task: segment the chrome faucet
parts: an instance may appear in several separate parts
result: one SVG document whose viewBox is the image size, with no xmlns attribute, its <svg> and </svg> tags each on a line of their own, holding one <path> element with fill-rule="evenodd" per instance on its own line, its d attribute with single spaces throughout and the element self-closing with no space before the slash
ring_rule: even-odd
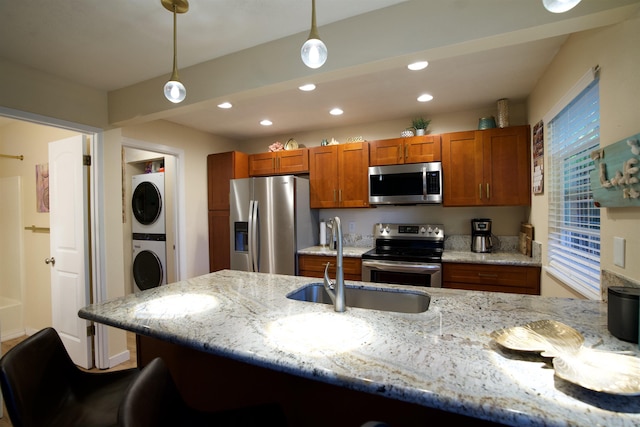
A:
<svg viewBox="0 0 640 427">
<path fill-rule="evenodd" d="M 336 249 L 337 253 L 336 258 L 336 279 L 334 284 L 329 277 L 328 270 L 331 263 L 327 263 L 324 275 L 324 287 L 332 300 L 336 312 L 343 312 L 346 310 L 344 285 L 343 264 L 343 239 L 340 218 L 335 216 L 333 219 L 329 220 L 327 224 L 332 232 L 332 240 L 335 238 L 337 244 Z"/>
</svg>

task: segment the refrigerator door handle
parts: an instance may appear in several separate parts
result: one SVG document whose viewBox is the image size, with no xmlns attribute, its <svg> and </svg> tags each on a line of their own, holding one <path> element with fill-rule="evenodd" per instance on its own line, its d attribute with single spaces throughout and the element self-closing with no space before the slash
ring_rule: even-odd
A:
<svg viewBox="0 0 640 427">
<path fill-rule="evenodd" d="M 250 209 L 251 215 L 250 222 L 252 225 L 251 238 L 250 249 L 251 247 L 250 258 L 251 266 L 253 272 L 259 272 L 259 247 L 258 212 L 259 206 L 257 200 L 252 200 L 253 208 L 254 209 Z"/>
<path fill-rule="evenodd" d="M 249 205 L 248 228 L 248 249 L 249 267 L 249 271 L 254 272 L 254 263 L 253 259 L 254 257 L 253 253 L 254 251 L 253 247 L 254 223 L 253 219 L 254 201 L 250 199 Z"/>
</svg>

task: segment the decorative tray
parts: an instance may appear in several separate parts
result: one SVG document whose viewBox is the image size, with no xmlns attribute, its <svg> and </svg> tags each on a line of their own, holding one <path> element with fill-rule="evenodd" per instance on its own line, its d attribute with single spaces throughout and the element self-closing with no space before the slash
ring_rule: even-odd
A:
<svg viewBox="0 0 640 427">
<path fill-rule="evenodd" d="M 552 362 L 557 376 L 565 380 L 594 391 L 622 395 L 640 395 L 640 359 L 634 356 L 592 349 L 583 347 L 584 337 L 576 330 L 560 322 L 552 320 L 541 320 L 521 326 L 501 329 L 491 333 L 491 337 L 499 344 L 511 350 L 530 352 L 540 352 L 542 356 L 553 358 Z"/>
<path fill-rule="evenodd" d="M 292 138 L 285 143 L 284 149 L 287 150 L 294 150 L 299 148 L 299 146 L 296 140 Z"/>
<path fill-rule="evenodd" d="M 576 330 L 560 322 L 552 320 L 542 320 L 540 321 L 532 322 L 523 326 L 519 326 L 497 330 L 491 333 L 491 337 L 502 346 L 513 350 L 533 352 L 541 352 L 544 357 L 554 357 L 560 354 L 573 351 L 577 351 L 584 343 L 584 337 Z"/>
</svg>

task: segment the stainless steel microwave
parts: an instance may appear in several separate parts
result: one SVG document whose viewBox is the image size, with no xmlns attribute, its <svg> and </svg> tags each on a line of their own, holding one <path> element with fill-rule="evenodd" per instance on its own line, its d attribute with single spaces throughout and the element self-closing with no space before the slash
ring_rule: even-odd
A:
<svg viewBox="0 0 640 427">
<path fill-rule="evenodd" d="M 368 167 L 369 189 L 369 205 L 389 204 L 393 205 L 408 204 L 437 204 L 442 203 L 442 169 L 441 162 L 430 162 L 424 163 Z"/>
</svg>

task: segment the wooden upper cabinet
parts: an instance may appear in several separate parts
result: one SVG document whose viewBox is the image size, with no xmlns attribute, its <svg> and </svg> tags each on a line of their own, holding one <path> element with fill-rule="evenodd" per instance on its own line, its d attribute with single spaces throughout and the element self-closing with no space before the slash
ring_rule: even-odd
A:
<svg viewBox="0 0 640 427">
<path fill-rule="evenodd" d="M 441 160 L 441 140 L 440 135 L 427 135 L 404 138 L 398 138 L 373 141 L 369 142 L 370 150 L 370 166 L 394 165 L 395 164 L 432 162 Z"/>
<path fill-rule="evenodd" d="M 229 180 L 236 178 L 243 178 L 248 177 L 248 159 L 247 154 L 235 151 L 222 153 L 212 154 L 207 157 L 208 191 L 208 210 L 229 210 Z"/>
<path fill-rule="evenodd" d="M 496 128 L 478 131 L 456 132 L 442 135 L 443 193 L 443 206 L 502 206 L 531 205 L 530 146 L 530 126 L 517 126 L 506 128 Z"/>
<path fill-rule="evenodd" d="M 361 207 L 368 207 L 368 184 L 369 148 L 366 142 L 343 144 L 309 148 L 310 203 L 312 208 Z"/>
<path fill-rule="evenodd" d="M 520 126 L 519 127 L 497 128 L 482 131 L 484 170 L 485 179 L 489 185 L 489 189 L 485 194 L 485 199 L 491 205 L 522 205 L 526 206 L 531 204 L 531 167 L 530 126 Z"/>
<path fill-rule="evenodd" d="M 365 142 L 358 143 L 349 143 L 338 146 L 339 206 L 340 207 L 351 208 L 368 207 L 368 178 L 369 156 L 369 145 Z"/>
<path fill-rule="evenodd" d="M 275 152 L 262 153 L 249 155 L 249 172 L 250 176 L 261 176 L 291 174 L 306 173 L 309 171 L 309 154 L 307 148 L 292 150 L 286 150 Z"/>
<path fill-rule="evenodd" d="M 443 202 L 443 206 L 472 206 L 482 204 L 479 195 L 479 187 L 483 182 L 483 166 L 482 141 L 477 131 L 468 131 L 442 134 Z"/>
</svg>

